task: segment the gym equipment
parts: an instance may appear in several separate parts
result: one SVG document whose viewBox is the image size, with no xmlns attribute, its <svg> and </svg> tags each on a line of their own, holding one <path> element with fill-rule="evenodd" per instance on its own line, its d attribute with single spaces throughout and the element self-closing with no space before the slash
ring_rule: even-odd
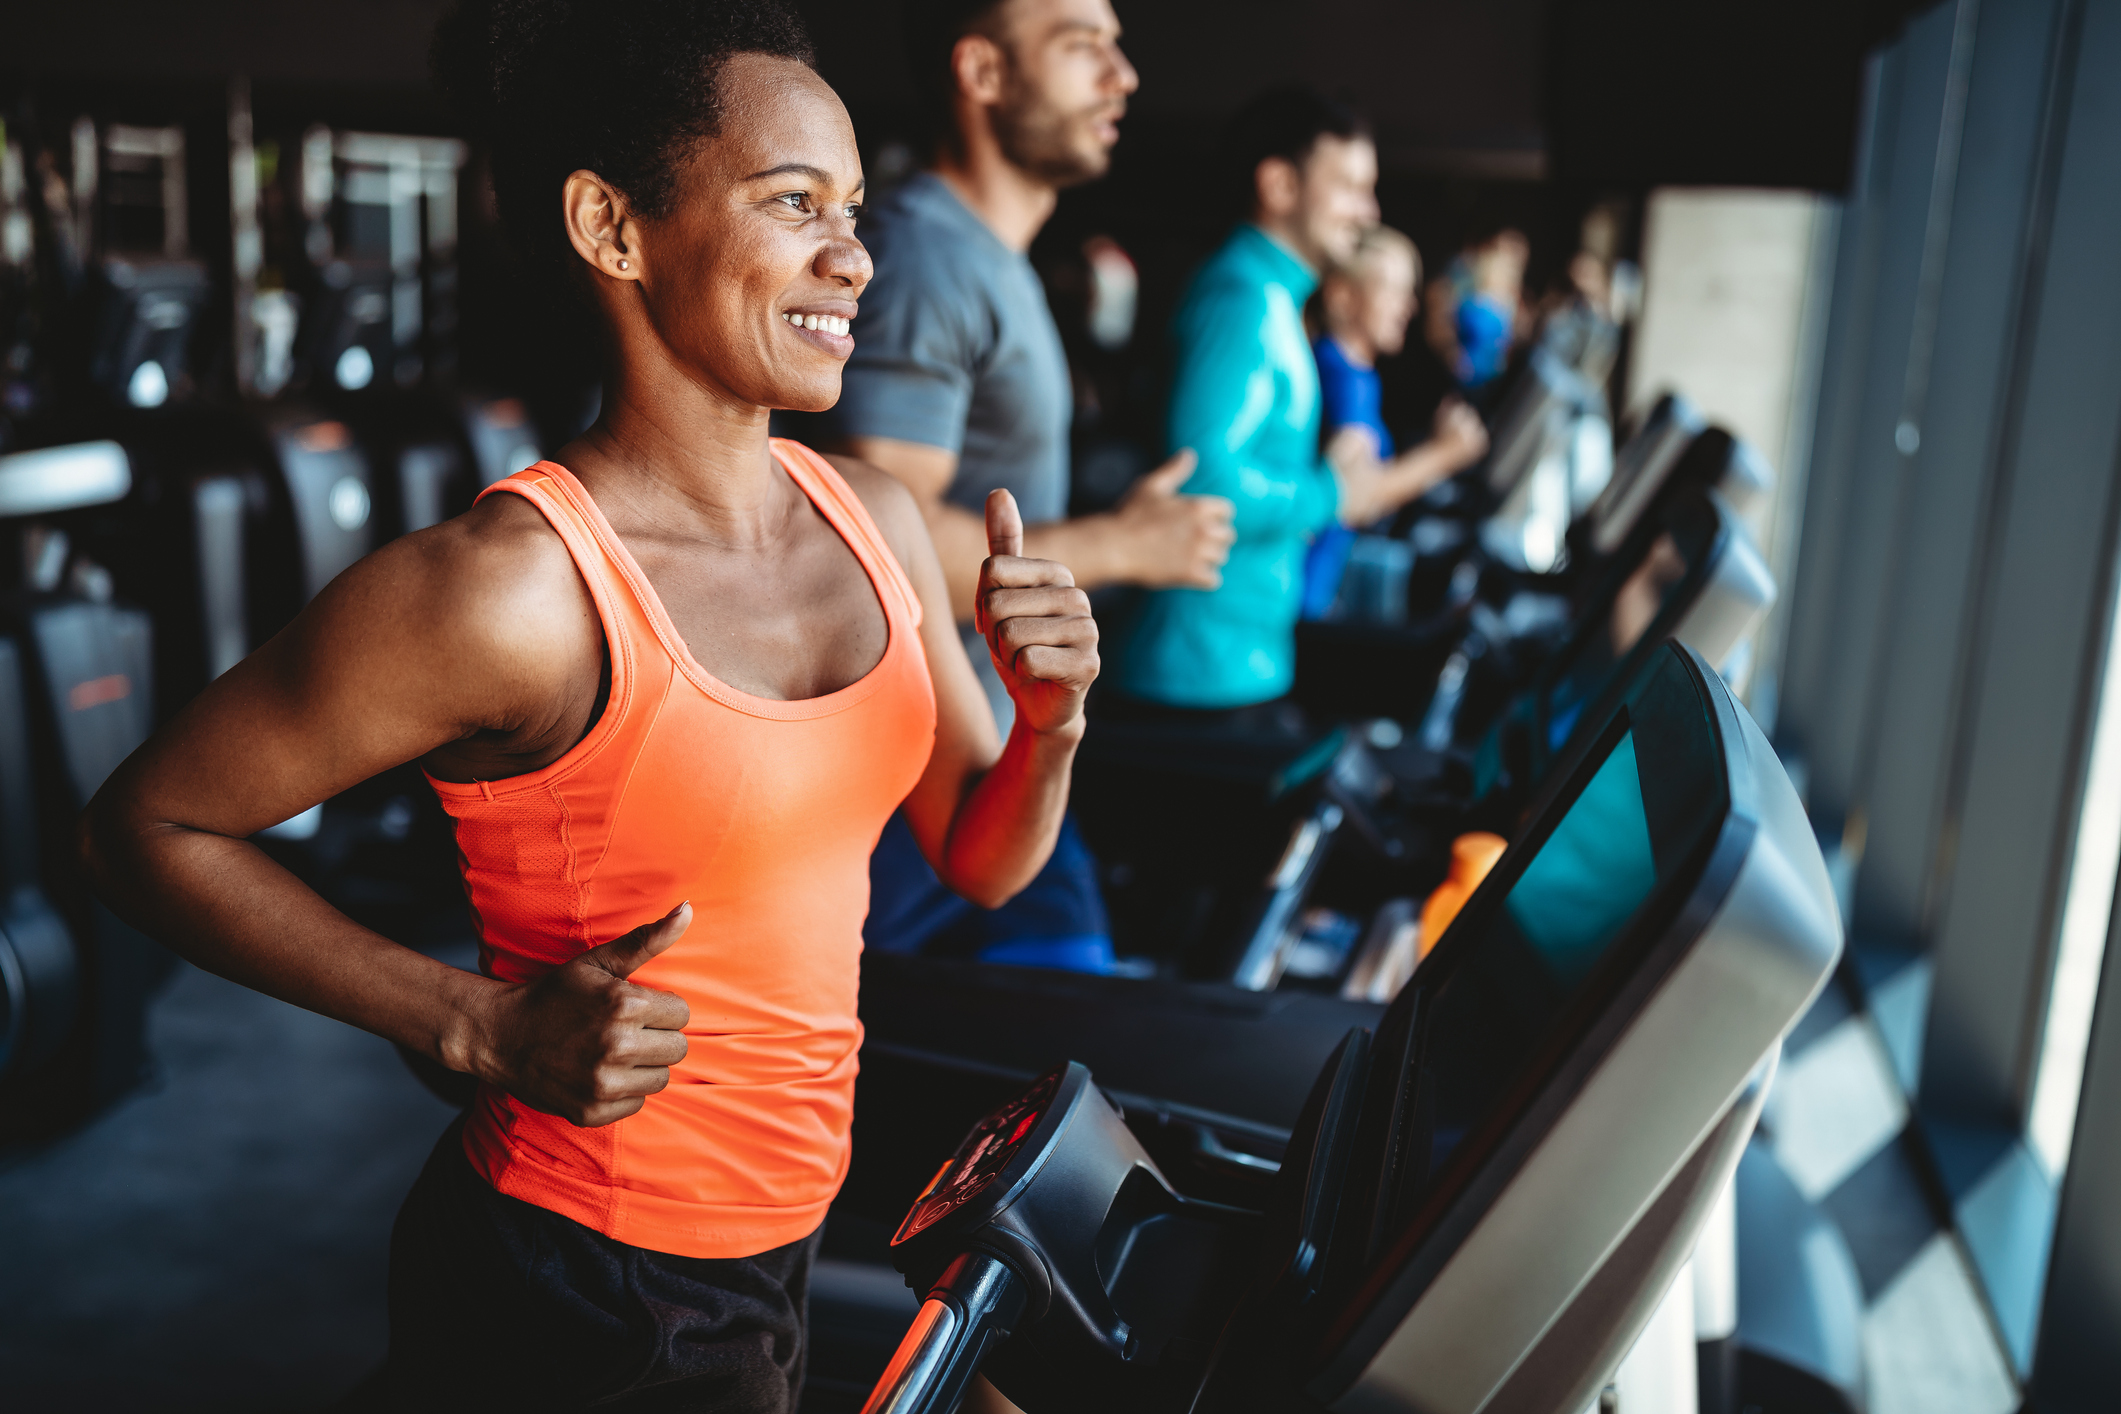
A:
<svg viewBox="0 0 2121 1414">
<path fill-rule="evenodd" d="M 1777 597 L 1773 578 L 1729 507 L 1717 493 L 1695 490 L 1671 500 L 1650 527 L 1646 551 L 1638 564 L 1615 567 L 1599 601 L 1605 612 L 1579 622 L 1563 646 L 1482 737 L 1471 760 L 1475 798 L 1490 798 L 1511 782 L 1527 787 L 1541 779 L 1584 723 L 1600 720 L 1666 638 L 1685 643 L 1719 669 L 1765 617 Z M 1461 719 L 1451 698 L 1440 692 L 1423 724 L 1422 744 L 1435 751 L 1462 741 Z"/>
<path fill-rule="evenodd" d="M 1194 977 L 1231 977 L 1254 988 L 1274 987 L 1291 961 L 1307 955 L 1313 982 L 1335 986 L 1393 931 L 1382 910 L 1395 899 L 1417 901 L 1440 881 L 1451 838 L 1469 828 L 1514 833 L 1519 813 L 1559 761 L 1579 723 L 1595 723 L 1637 685 L 1663 641 L 1676 637 L 1719 662 L 1773 602 L 1773 582 L 1725 505 L 1700 489 L 1675 484 L 1655 522 L 1631 539 L 1638 562 L 1615 559 L 1562 648 L 1508 709 L 1498 711 L 1466 668 L 1446 674 L 1412 740 L 1390 723 L 1282 736 L 1208 735 L 1188 725 L 1093 719 L 1077 763 L 1073 802 L 1086 837 L 1108 872 L 1106 897 L 1122 954 L 1147 954 Z"/>
<path fill-rule="evenodd" d="M 1374 1028 L 1353 1027 L 1317 1075 L 1264 1208 L 1212 1203 L 1175 1186 L 1078 1062 L 1061 1066 L 975 1126 L 915 1201 L 893 1240 L 893 1259 L 926 1300 L 866 1408 L 876 1414 L 948 1414 L 976 1368 L 1032 1414 L 1058 1408 L 1576 1411 L 1599 1392 L 1657 1305 L 1744 1149 L 1781 1039 L 1832 972 L 1842 941 L 1830 884 L 1803 810 L 1766 741 L 1701 658 L 1675 644 L 1620 708 Z"/>
<path fill-rule="evenodd" d="M 21 194 L 29 226 L 52 231 L 56 248 L 32 295 L 52 308 L 71 307 L 60 338 L 22 346 L 37 385 L 48 383 L 59 392 L 33 436 L 69 444 L 89 433 L 116 439 L 132 493 L 121 505 L 109 496 L 92 512 L 70 516 L 67 528 L 74 542 L 114 578 L 119 592 L 151 607 L 157 621 L 155 673 L 165 716 L 244 654 L 253 640 L 246 601 L 252 578 L 245 553 L 266 492 L 245 429 L 203 400 L 198 334 L 212 291 L 205 265 L 190 252 L 185 133 L 181 127 L 136 127 L 81 118 L 72 125 L 68 168 Z M 80 272 L 78 296 L 67 289 L 72 271 Z"/>
<path fill-rule="evenodd" d="M 110 574 L 71 548 L 66 518 L 126 496 L 131 476 L 124 450 L 113 441 L 48 448 L 0 457 L 0 511 L 16 533 L 22 586 L 3 601 L 7 651 L 0 672 L 0 844 L 8 891 L 3 927 L 15 963 L 0 962 L 0 977 L 10 990 L 14 1062 L 0 1095 L 10 1134 L 44 1131 L 71 1123 L 136 1085 L 148 1069 L 144 1026 L 146 1004 L 173 967 L 173 957 L 91 898 L 72 866 L 72 823 L 110 772 L 145 739 L 153 723 L 153 659 L 148 616 L 111 600 Z M 26 761 L 11 758 L 15 743 L 27 744 Z"/>
<path fill-rule="evenodd" d="M 1105 977 L 905 955 L 868 954 L 863 961 L 861 1008 L 866 1034 L 857 1086 L 852 1168 L 835 1208 L 893 1227 L 934 1170 L 936 1153 L 948 1150 L 974 1119 L 1020 1092 L 1059 1055 L 1073 1055 L 1092 1067 L 1107 1095 L 1118 1098 L 1141 1141 L 1188 1191 L 1239 1200 L 1278 1164 L 1314 1073 L 1350 1028 L 1376 1026 L 1383 1007 L 1311 991 L 1250 992 L 1222 983 Z"/>
<path fill-rule="evenodd" d="M 1410 724 L 1428 710 L 1433 694 L 1459 698 L 1470 684 L 1475 700 L 1506 695 L 1564 639 L 1616 565 L 1638 563 L 1648 549 L 1662 506 L 1705 488 L 1723 493 L 1739 523 L 1765 499 L 1773 475 L 1756 452 L 1721 429 L 1706 427 L 1685 400 L 1669 394 L 1656 403 L 1621 450 L 1603 491 L 1567 524 L 1566 547 L 1555 573 L 1533 573 L 1486 551 L 1455 531 L 1439 540 L 1434 528 L 1459 523 L 1427 519 L 1417 522 L 1404 541 L 1359 536 L 1352 563 L 1370 546 L 1412 555 L 1403 624 L 1346 619 L 1299 623 L 1295 699 L 1325 719 L 1388 717 Z"/>
<path fill-rule="evenodd" d="M 41 883 L 40 838 L 20 656 L 12 642 L 0 638 L 0 888 L 6 891 L 0 905 L 0 1077 L 34 1070 L 54 1056 L 73 1028 L 78 1011 L 80 978 L 73 936 L 45 893 Z"/>
<path fill-rule="evenodd" d="M 468 395 L 463 399 L 463 421 L 466 437 L 472 449 L 473 467 L 479 487 L 484 488 L 537 462 L 543 457 L 539 435 L 522 400 L 513 398 L 496 398 Z"/>
<path fill-rule="evenodd" d="M 1478 543 L 1487 556 L 1512 570 L 1544 573 L 1560 566 L 1565 534 L 1576 511 L 1601 491 L 1612 469 L 1611 430 L 1605 416 L 1605 400 L 1599 388 L 1543 346 L 1534 348 L 1518 381 L 1496 413 L 1494 443 L 1483 478 L 1490 509 L 1478 530 Z"/>
<path fill-rule="evenodd" d="M 84 118 L 75 128 L 73 184 L 77 237 L 84 248 L 100 252 L 92 267 L 89 319 L 83 323 L 91 341 L 85 365 L 89 382 L 107 403 L 150 410 L 190 394 L 195 385 L 189 353 L 212 287 L 204 266 L 189 254 L 184 131 L 179 127 L 96 126 Z"/>
</svg>

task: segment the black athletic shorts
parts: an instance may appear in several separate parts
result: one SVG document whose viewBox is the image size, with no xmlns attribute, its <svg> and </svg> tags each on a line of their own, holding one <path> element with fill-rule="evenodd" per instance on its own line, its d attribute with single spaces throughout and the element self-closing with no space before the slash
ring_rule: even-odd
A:
<svg viewBox="0 0 2121 1414">
<path fill-rule="evenodd" d="M 627 1246 L 565 1217 L 496 1191 L 478 1175 L 463 1152 L 461 1119 L 445 1132 L 402 1206 L 393 1231 L 389 1275 L 389 1354 L 385 1365 L 345 1407 L 396 1411 L 545 1410 L 692 1411 L 737 1414 L 794 1414 L 802 1384 L 808 1283 L 819 1234 L 748 1258 L 702 1260 Z"/>
</svg>

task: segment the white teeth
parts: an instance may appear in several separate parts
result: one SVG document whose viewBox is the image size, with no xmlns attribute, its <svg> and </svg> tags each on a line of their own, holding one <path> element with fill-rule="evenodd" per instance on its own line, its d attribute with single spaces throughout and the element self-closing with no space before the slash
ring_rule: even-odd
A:
<svg viewBox="0 0 2121 1414">
<path fill-rule="evenodd" d="M 780 317 L 794 326 L 810 330 L 818 330 L 839 335 L 847 335 L 851 327 L 851 320 L 827 315 L 804 315 L 785 311 Z"/>
</svg>

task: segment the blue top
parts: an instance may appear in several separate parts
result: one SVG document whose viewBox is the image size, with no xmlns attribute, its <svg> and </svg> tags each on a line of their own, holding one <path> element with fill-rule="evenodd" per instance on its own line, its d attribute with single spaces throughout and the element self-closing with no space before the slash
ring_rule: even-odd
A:
<svg viewBox="0 0 2121 1414">
<path fill-rule="evenodd" d="M 1339 342 L 1328 333 L 1312 344 L 1321 383 L 1324 432 L 1327 439 L 1344 427 L 1361 426 L 1373 433 L 1379 459 L 1389 459 L 1394 453 L 1394 442 L 1381 413 L 1381 379 L 1375 367 L 1353 364 Z M 1303 571 L 1302 618 L 1314 620 L 1327 617 L 1333 607 L 1357 533 L 1337 523 L 1321 529 L 1308 550 Z"/>
<path fill-rule="evenodd" d="M 1513 318 L 1509 309 L 1489 294 L 1473 293 L 1462 299 L 1453 318 L 1461 351 L 1460 367 L 1457 371 L 1461 383 L 1470 390 L 1480 388 L 1502 373 L 1508 364 Z"/>
<path fill-rule="evenodd" d="M 1118 686 L 1133 696 L 1182 707 L 1217 709 L 1249 705 L 1285 695 L 1294 683 L 1294 627 L 1300 609 L 1304 555 L 1311 537 L 1335 521 L 1339 487 L 1319 454 L 1320 396 L 1317 370 L 1300 314 L 1317 281 L 1305 263 L 1255 226 L 1241 224 L 1193 278 L 1174 320 L 1175 369 L 1167 420 L 1169 449 L 1192 448 L 1200 460 L 1184 490 L 1230 498 L 1236 536 L 1218 590 L 1168 589 L 1150 593 L 1119 654 Z"/>
<path fill-rule="evenodd" d="M 1327 437 L 1348 425 L 1366 427 L 1375 434 L 1378 458 L 1388 460 L 1394 455 L 1394 442 L 1381 414 L 1381 377 L 1374 366 L 1361 366 L 1351 362 L 1340 344 L 1330 334 L 1320 337 L 1313 346 L 1321 387 L 1324 426 Z"/>
</svg>

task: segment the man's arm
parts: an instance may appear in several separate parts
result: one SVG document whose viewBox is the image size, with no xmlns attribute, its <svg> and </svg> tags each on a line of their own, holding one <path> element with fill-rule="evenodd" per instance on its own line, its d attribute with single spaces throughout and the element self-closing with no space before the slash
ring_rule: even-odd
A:
<svg viewBox="0 0 2121 1414">
<path fill-rule="evenodd" d="M 682 1000 L 625 982 L 625 975 L 676 940 L 691 920 L 686 906 L 527 985 L 511 986 L 447 966 L 354 923 L 249 841 L 252 834 L 382 771 L 483 733 L 565 749 L 589 702 L 555 704 L 553 682 L 593 683 L 603 641 L 594 606 L 560 540 L 516 497 L 500 497 L 468 516 L 393 543 L 340 576 L 281 634 L 214 683 L 120 766 L 91 801 L 80 826 L 80 852 L 91 883 L 116 911 L 206 970 L 408 1046 L 452 1069 L 486 1078 L 536 1107 L 592 1126 L 625 1117 L 668 1082 L 668 1066 L 685 1054 Z"/>
<path fill-rule="evenodd" d="M 1191 454 L 1183 452 L 1142 478 L 1113 512 L 1027 527 L 1023 533 L 1023 556 L 1067 565 L 1077 587 L 1087 590 L 1114 583 L 1214 588 L 1233 539 L 1230 503 L 1222 497 L 1177 494 L 1194 467 Z M 892 438 L 859 436 L 846 439 L 847 452 L 890 473 L 914 494 L 942 569 L 952 618 L 963 623 L 973 618 L 973 591 L 990 548 L 982 518 L 944 498 L 957 469 L 958 457 L 946 448 Z"/>
</svg>

